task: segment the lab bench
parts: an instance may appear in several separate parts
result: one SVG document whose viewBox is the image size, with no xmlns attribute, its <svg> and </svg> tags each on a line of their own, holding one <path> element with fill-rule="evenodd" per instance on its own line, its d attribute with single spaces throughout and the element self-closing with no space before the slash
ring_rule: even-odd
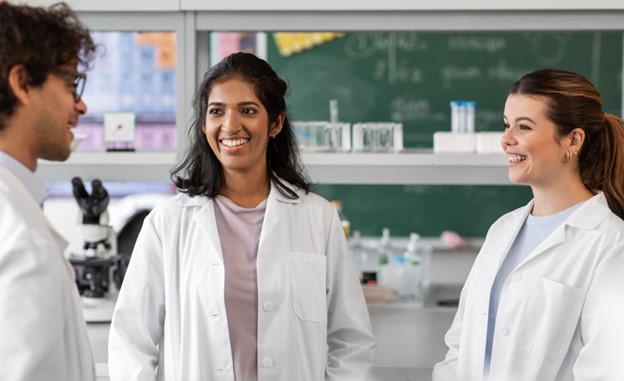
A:
<svg viewBox="0 0 624 381">
<path fill-rule="evenodd" d="M 451 324 L 457 309 L 453 302 L 458 300 L 461 289 L 482 241 L 469 241 L 469 246 L 459 250 L 444 249 L 438 246 L 434 248 L 429 275 L 430 284 L 424 292 L 422 300 L 418 302 L 370 302 L 368 306 L 372 327 L 378 342 L 373 367 L 366 381 L 431 381 L 432 366 L 443 359 L 447 350 L 444 341 L 444 336 Z M 97 381 L 108 381 L 108 370 L 107 366 L 108 356 L 107 352 L 109 323 L 88 323 L 88 329 L 98 376 Z M 392 240 L 396 247 L 402 247 L 403 242 L 399 240 Z"/>
<path fill-rule="evenodd" d="M 373 366 L 366 381 L 430 381 L 433 364 L 442 359 L 447 351 L 442 338 L 453 320 L 456 309 L 452 307 L 426 307 L 421 303 L 375 303 L 369 304 L 369 310 L 372 326 L 378 341 L 378 345 Z M 103 323 L 89 323 L 88 329 L 96 365 L 97 381 L 108 381 L 107 350 L 109 324 Z"/>
</svg>

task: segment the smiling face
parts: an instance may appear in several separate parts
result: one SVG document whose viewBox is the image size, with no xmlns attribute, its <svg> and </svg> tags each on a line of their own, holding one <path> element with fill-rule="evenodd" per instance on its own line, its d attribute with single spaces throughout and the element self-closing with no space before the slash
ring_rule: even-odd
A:
<svg viewBox="0 0 624 381">
<path fill-rule="evenodd" d="M 567 165 L 566 154 L 568 148 L 565 143 L 566 138 L 558 136 L 556 125 L 546 116 L 546 102 L 543 98 L 518 94 L 513 94 L 508 97 L 505 105 L 504 116 L 505 131 L 501 141 L 502 147 L 507 155 L 509 171 L 509 179 L 514 183 L 527 184 L 533 186 L 543 187 L 558 181 L 569 172 L 565 170 Z"/>
<path fill-rule="evenodd" d="M 261 101 L 257 98 L 253 84 L 238 77 L 234 77 L 225 81 L 213 84 L 207 98 L 207 111 L 204 130 L 208 143 L 223 167 L 225 175 L 232 172 L 245 173 L 260 171 L 266 173 L 267 169 L 266 158 L 266 153 L 270 135 L 278 134 L 284 117 L 280 118 L 270 130 L 268 113 Z"/>
<path fill-rule="evenodd" d="M 74 134 L 69 130 L 78 124 L 79 116 L 84 114 L 87 108 L 83 100 L 75 101 L 73 93 L 75 82 L 72 76 L 50 73 L 41 87 L 33 88 L 33 110 L 36 115 L 33 121 L 33 136 L 38 158 L 56 161 L 62 161 L 67 159 L 71 152 L 71 144 Z M 73 72 L 77 69 L 75 64 L 62 66 L 61 69 Z"/>
</svg>

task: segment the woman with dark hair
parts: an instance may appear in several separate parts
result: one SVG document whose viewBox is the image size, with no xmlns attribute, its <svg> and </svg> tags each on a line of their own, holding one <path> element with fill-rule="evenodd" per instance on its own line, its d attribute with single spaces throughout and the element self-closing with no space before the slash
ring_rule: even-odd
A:
<svg viewBox="0 0 624 381">
<path fill-rule="evenodd" d="M 449 348 L 445 360 L 435 366 L 433 380 L 499 380 L 512 381 L 593 380 L 611 381 L 624 380 L 624 302 L 624 150 L 624 127 L 622 119 L 603 112 L 600 92 L 580 74 L 554 69 L 544 69 L 527 74 L 512 86 L 504 110 L 504 134 L 501 142 L 508 159 L 509 177 L 513 183 L 530 185 L 534 197 L 528 205 L 505 215 L 493 224 L 463 288 L 458 311 L 445 340 Z"/>
<path fill-rule="evenodd" d="M 195 97 L 195 119 L 190 130 L 190 147 L 179 165 L 172 170 L 172 178 L 182 193 L 150 213 L 139 235 L 114 312 L 109 342 L 109 365 L 111 380 L 361 380 L 370 367 L 376 342 L 372 334 L 367 308 L 337 212 L 327 201 L 309 192 L 310 184 L 303 173 L 285 103 L 286 85 L 266 62 L 249 53 L 234 53 L 208 71 Z"/>
</svg>

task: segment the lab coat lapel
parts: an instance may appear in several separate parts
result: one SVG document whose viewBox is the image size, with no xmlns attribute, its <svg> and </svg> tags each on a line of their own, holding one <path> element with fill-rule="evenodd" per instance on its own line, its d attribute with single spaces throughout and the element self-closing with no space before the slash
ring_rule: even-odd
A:
<svg viewBox="0 0 624 381">
<path fill-rule="evenodd" d="M 216 219 L 214 208 L 214 200 L 209 199 L 197 213 L 193 217 L 193 222 L 197 225 L 199 229 L 205 236 L 207 238 L 204 244 L 210 247 L 219 257 L 222 263 L 223 261 L 223 257 Z"/>
<path fill-rule="evenodd" d="M 610 212 L 604 194 L 600 193 L 588 200 L 576 210 L 535 248 L 518 266 L 519 267 L 550 249 L 565 242 L 566 232 L 567 226 L 572 226 L 577 228 L 594 230 L 602 222 Z"/>
<path fill-rule="evenodd" d="M 0 166 L 0 175 L 15 192 L 19 195 L 23 195 L 20 202 L 23 202 L 25 214 L 29 215 L 31 220 L 38 220 L 43 221 L 51 236 L 55 247 L 59 253 L 64 253 L 68 245 L 68 241 L 62 236 L 50 222 L 37 202 L 31 197 L 29 192 L 21 181 L 11 172 Z"/>
<path fill-rule="evenodd" d="M 259 247 L 263 247 L 263 246 L 284 215 L 284 207 L 289 204 L 298 204 L 300 199 L 290 199 L 282 195 L 272 181 L 271 183 L 271 187 L 267 202 L 267 206 L 264 219 L 259 243 Z M 282 184 L 288 186 L 292 191 L 297 192 L 297 190 L 292 187 L 286 182 L 284 180 L 280 180 Z"/>
<path fill-rule="evenodd" d="M 513 212 L 506 223 L 501 241 L 502 243 L 498 251 L 498 261 L 496 271 L 497 272 L 509 252 L 510 249 L 533 206 L 533 199 L 526 206 Z"/>
<path fill-rule="evenodd" d="M 566 222 L 563 222 L 550 234 L 525 258 L 518 264 L 518 268 L 522 266 L 529 261 L 542 254 L 555 246 L 562 244 L 565 240 L 565 230 Z"/>
</svg>

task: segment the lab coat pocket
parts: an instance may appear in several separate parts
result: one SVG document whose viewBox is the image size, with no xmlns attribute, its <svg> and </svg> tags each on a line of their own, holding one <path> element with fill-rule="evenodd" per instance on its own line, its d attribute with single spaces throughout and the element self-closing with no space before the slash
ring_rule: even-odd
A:
<svg viewBox="0 0 624 381">
<path fill-rule="evenodd" d="M 577 326 L 586 294 L 584 290 L 574 287 L 543 277 L 541 287 L 537 287 L 526 301 L 519 324 L 518 337 L 518 344 L 521 349 L 546 361 L 552 361 L 566 354 Z"/>
<path fill-rule="evenodd" d="M 293 309 L 297 317 L 301 320 L 325 323 L 327 319 L 326 280 L 326 257 L 320 254 L 304 253 L 289 253 L 290 280 L 292 289 L 292 301 Z"/>
</svg>

